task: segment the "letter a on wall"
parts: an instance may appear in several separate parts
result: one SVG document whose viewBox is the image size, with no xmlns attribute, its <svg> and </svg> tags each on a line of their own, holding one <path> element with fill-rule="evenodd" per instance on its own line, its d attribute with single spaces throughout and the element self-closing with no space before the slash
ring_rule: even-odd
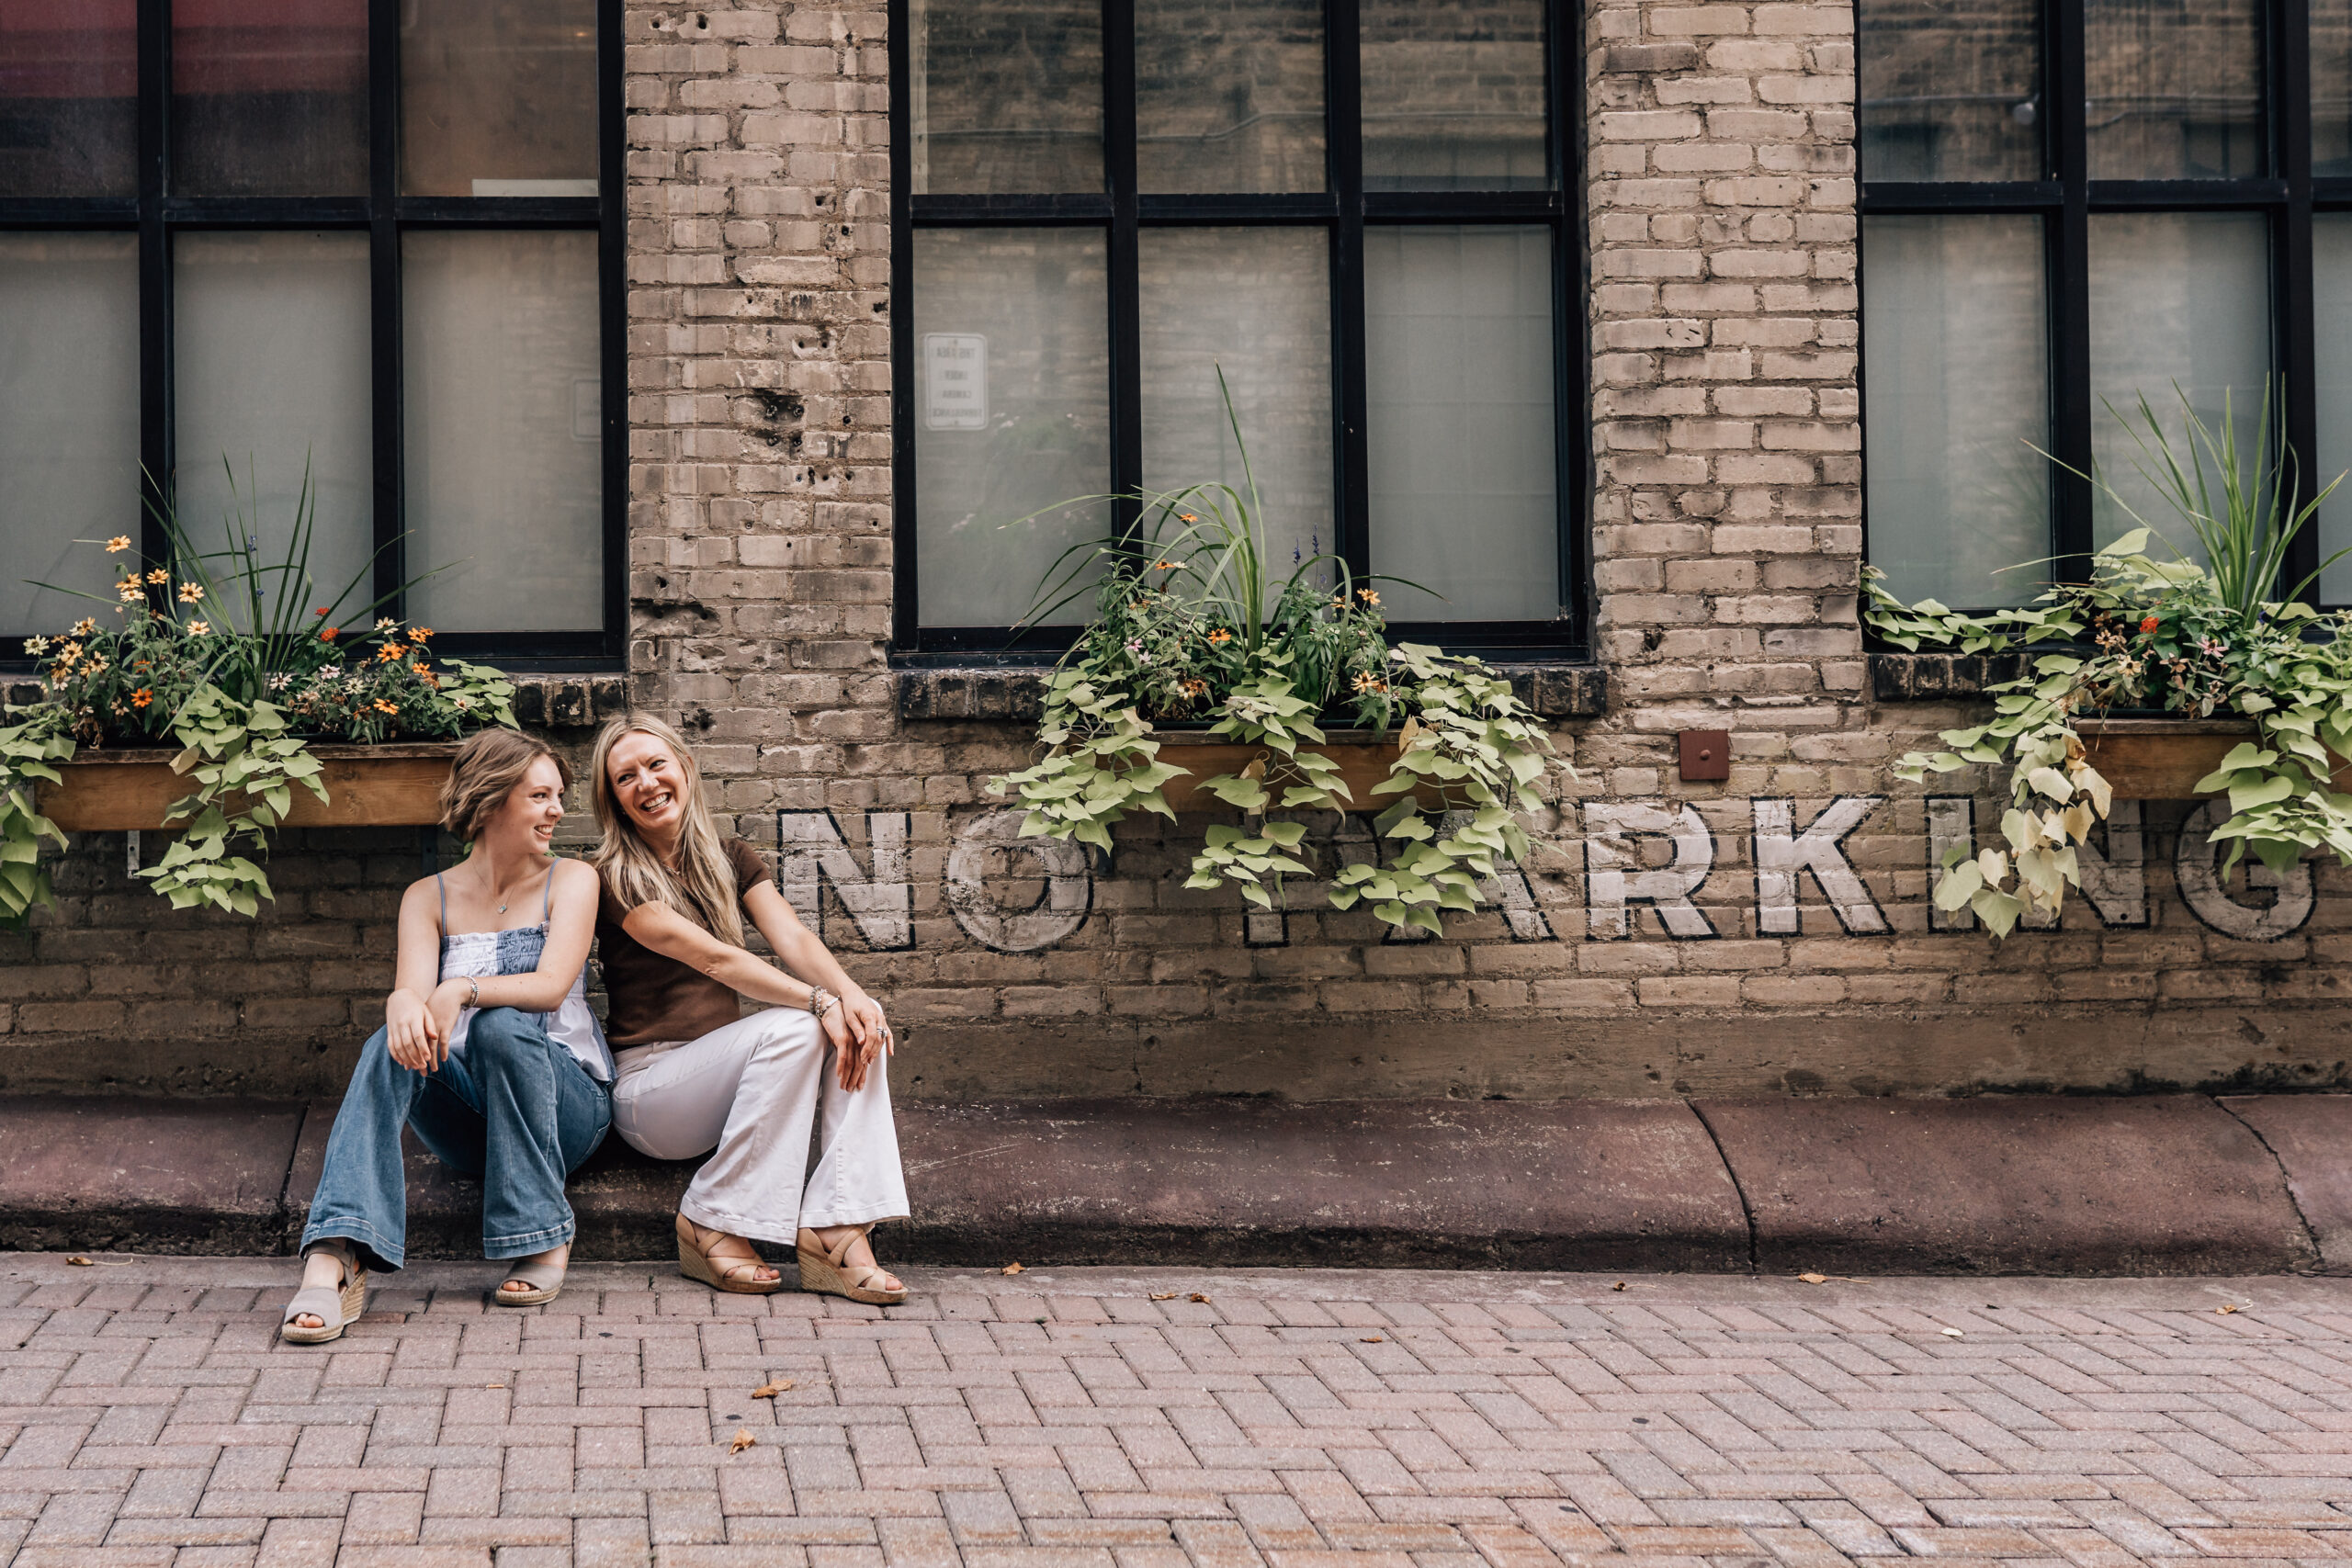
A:
<svg viewBox="0 0 2352 1568">
<path fill-rule="evenodd" d="M 779 888 L 803 919 L 825 936 L 831 921 L 821 893 L 828 883 L 870 951 L 899 951 L 912 948 L 909 855 L 910 818 L 906 812 L 867 812 L 865 818 L 871 871 L 860 868 L 831 811 L 780 811 L 777 815 L 780 856 Z"/>
</svg>

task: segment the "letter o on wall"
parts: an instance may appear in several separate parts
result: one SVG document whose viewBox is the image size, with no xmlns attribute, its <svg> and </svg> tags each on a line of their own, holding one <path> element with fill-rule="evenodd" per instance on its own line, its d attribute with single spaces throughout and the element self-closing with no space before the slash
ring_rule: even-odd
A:
<svg viewBox="0 0 2352 1568">
<path fill-rule="evenodd" d="M 944 893 L 953 919 L 974 941 L 999 952 L 1027 952 L 1050 947 L 1081 929 L 1090 911 L 1093 879 L 1090 855 L 1082 845 L 1039 837 L 1023 838 L 1018 831 L 1026 812 L 1007 807 L 977 817 L 959 830 L 946 867 Z M 1001 906 L 988 886 L 989 876 L 1019 857 L 1034 857 L 1046 883 L 1043 898 L 1026 909 L 1008 909 Z"/>
</svg>

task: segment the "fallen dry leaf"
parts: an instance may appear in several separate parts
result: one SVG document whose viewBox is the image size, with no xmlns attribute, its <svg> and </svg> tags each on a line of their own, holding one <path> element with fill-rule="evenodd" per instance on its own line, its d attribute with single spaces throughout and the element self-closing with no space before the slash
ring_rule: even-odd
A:
<svg viewBox="0 0 2352 1568">
<path fill-rule="evenodd" d="M 1016 1261 L 1007 1265 L 1001 1270 L 1001 1274 L 1008 1276 L 1018 1275 L 1026 1271 L 1020 1262 Z"/>
<path fill-rule="evenodd" d="M 2235 1304 L 2225 1304 L 2215 1309 L 2217 1314 L 2230 1314 L 2237 1312 L 2241 1309 Z"/>
<path fill-rule="evenodd" d="M 486 1390 L 503 1390 L 507 1386 L 502 1382 L 494 1382 L 483 1385 Z"/>
<path fill-rule="evenodd" d="M 1939 1332 L 1944 1337 L 1963 1337 L 1962 1331 L 1952 1327 L 1941 1327 Z"/>
<path fill-rule="evenodd" d="M 781 1393 L 792 1390 L 796 1386 L 795 1380 L 780 1378 L 770 1382 L 754 1390 L 751 1397 L 764 1399 L 773 1398 Z"/>
<path fill-rule="evenodd" d="M 1177 1292 L 1150 1293 L 1149 1299 L 1155 1302 L 1170 1300 L 1175 1298 Z"/>
<path fill-rule="evenodd" d="M 1376 1344 L 1385 1342 L 1382 1337 L 1375 1336 L 1363 1337 L 1359 1342 L 1369 1344 Z"/>
<path fill-rule="evenodd" d="M 1802 1282 L 1815 1285 L 1826 1283 L 1828 1277 L 1819 1273 L 1808 1272 L 1801 1274 L 1797 1277 Z"/>
<path fill-rule="evenodd" d="M 92 1259 L 86 1257 L 76 1255 L 68 1258 L 65 1262 L 70 1266 L 90 1267 L 94 1265 Z"/>
<path fill-rule="evenodd" d="M 1613 1283 L 1612 1290 L 1616 1292 L 1623 1292 L 1627 1289 L 1627 1285 L 1625 1281 L 1621 1280 Z"/>
<path fill-rule="evenodd" d="M 1193 1292 L 1189 1295 L 1189 1300 L 1193 1303 L 1206 1303 L 1211 1300 L 1206 1294 L 1199 1292 Z"/>
<path fill-rule="evenodd" d="M 730 1454 L 737 1453 L 754 1445 L 756 1440 L 749 1429 L 740 1427 L 730 1442 L 729 1450 Z"/>
</svg>

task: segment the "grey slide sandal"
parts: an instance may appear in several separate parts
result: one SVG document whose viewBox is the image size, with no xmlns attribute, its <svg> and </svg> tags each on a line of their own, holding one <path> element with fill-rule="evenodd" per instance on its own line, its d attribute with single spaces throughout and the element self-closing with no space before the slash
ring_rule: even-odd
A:
<svg viewBox="0 0 2352 1568">
<path fill-rule="evenodd" d="M 492 1291 L 493 1299 L 501 1305 L 519 1307 L 540 1304 L 554 1299 L 560 1292 L 569 1258 L 561 1262 L 543 1259 L 510 1266 L 502 1277 L 501 1288 Z M 503 1280 L 521 1280 L 531 1288 L 524 1291 L 513 1291 L 503 1288 Z"/>
<path fill-rule="evenodd" d="M 368 1294 L 367 1271 L 357 1267 L 349 1253 L 342 1247 L 322 1246 L 311 1250 L 327 1252 L 338 1259 L 344 1273 L 340 1287 L 315 1286 L 300 1289 L 287 1306 L 281 1321 L 281 1338 L 292 1344 L 316 1344 L 335 1340 L 365 1313 Z M 318 1316 L 322 1325 L 315 1328 L 299 1325 L 294 1319 L 304 1314 Z"/>
</svg>

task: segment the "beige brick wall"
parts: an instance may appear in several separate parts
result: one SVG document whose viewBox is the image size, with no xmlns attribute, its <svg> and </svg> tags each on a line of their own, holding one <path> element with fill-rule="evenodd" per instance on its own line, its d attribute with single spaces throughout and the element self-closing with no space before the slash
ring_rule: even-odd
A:
<svg viewBox="0 0 2352 1568">
<path fill-rule="evenodd" d="M 1610 671 L 1611 711 L 1558 730 L 1581 779 L 1554 790 L 1524 874 L 1441 940 L 1406 944 L 1295 888 L 1286 920 L 1246 919 L 1238 898 L 1180 886 L 1203 822 L 1131 824 L 1107 864 L 1034 853 L 990 835 L 983 777 L 1028 755 L 1017 726 L 899 719 L 887 650 L 891 589 L 887 66 L 882 11 L 780 1 L 699 10 L 628 9 L 631 675 L 635 699 L 697 736 L 718 803 L 748 837 L 785 846 L 785 882 L 905 1026 L 898 1089 L 915 1097 L 1238 1092 L 1309 1096 L 1904 1092 L 2154 1083 L 2344 1084 L 2352 907 L 2332 865 L 2277 886 L 2216 886 L 2186 806 L 2154 804 L 2106 847 L 2116 878 L 2055 931 L 2024 931 L 1998 947 L 1980 931 L 1931 927 L 1929 793 L 1894 781 L 1888 761 L 1971 710 L 1873 701 L 1854 601 L 1861 548 L 1852 11 L 1839 5 L 1598 5 L 1587 17 L 1597 651 Z M 135 912 L 104 891 L 119 837 L 76 847 L 90 893 L 62 921 L 0 946 L 0 1083 L 74 1081 L 119 1030 L 160 1032 L 169 1014 L 101 989 L 95 964 L 120 943 L 130 987 L 152 954 L 197 1005 L 132 1053 L 148 1079 L 219 1088 L 227 1060 L 251 1082 L 337 1076 L 340 1041 L 375 1008 L 398 853 L 331 861 L 262 927 Z M 1681 784 L 1673 737 L 1690 727 L 1733 732 L 1729 782 Z M 1615 935 L 1608 895 L 1691 873 L 1708 861 L 1684 911 L 1634 901 Z M 1783 878 L 1773 854 L 1812 823 L 1852 818 L 1834 852 Z M 1323 859 L 1364 852 L 1361 822 L 1314 825 Z M 1933 792 L 1977 791 L 1978 832 L 1998 815 L 1981 779 Z M 269 1033 L 282 1007 L 319 1028 Z"/>
</svg>

